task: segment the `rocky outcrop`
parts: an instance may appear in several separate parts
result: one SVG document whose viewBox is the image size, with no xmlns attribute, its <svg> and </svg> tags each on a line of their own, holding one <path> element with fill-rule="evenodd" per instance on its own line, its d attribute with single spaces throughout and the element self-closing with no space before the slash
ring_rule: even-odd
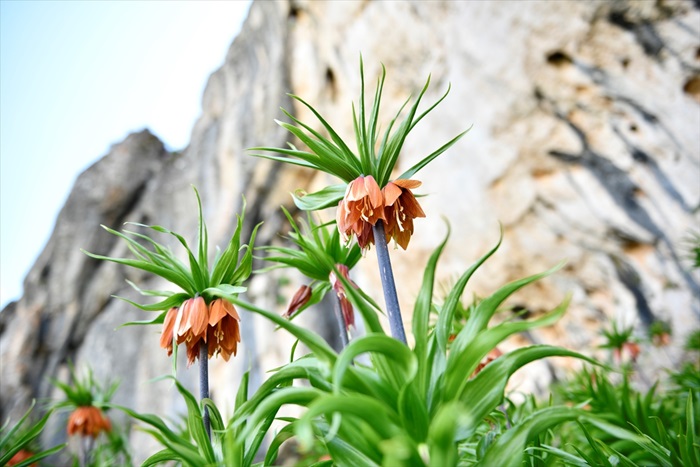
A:
<svg viewBox="0 0 700 467">
<path fill-rule="evenodd" d="M 558 325 L 511 342 L 515 346 L 530 339 L 585 350 L 600 344 L 600 331 L 611 319 L 636 326 L 640 334 L 655 319 L 671 323 L 677 344 L 700 320 L 700 277 L 689 268 L 687 238 L 700 229 L 700 10 L 691 2 L 362 2 L 256 1 L 222 68 L 212 75 L 203 96 L 202 114 L 192 131 L 191 144 L 180 154 L 169 154 L 147 131 L 132 135 L 79 178 L 46 248 L 26 279 L 24 297 L 0 313 L 1 418 L 19 413 L 32 398 L 51 394 L 45 377 L 64 377 L 66 358 L 92 364 L 98 376 L 115 375 L 123 381 L 116 402 L 163 414 L 182 404 L 167 383 L 146 383 L 170 370 L 153 328 L 113 329 L 144 314 L 109 296 L 129 294 L 124 275 L 150 289 L 159 286 L 116 266 L 93 261 L 80 253 L 79 248 L 110 255 L 125 255 L 124 246 L 97 227 L 100 223 L 119 229 L 124 221 L 159 223 L 192 238 L 196 231 L 196 207 L 190 184 L 196 185 L 202 195 L 211 243 L 223 244 L 230 234 L 244 193 L 248 203 L 246 229 L 264 219 L 259 245 L 275 240 L 286 227 L 277 209 L 295 188 L 314 189 L 327 181 L 299 168 L 248 157 L 244 148 L 261 145 L 283 147 L 288 137 L 272 120 L 281 117 L 280 105 L 311 122 L 308 112 L 294 105 L 284 94 L 291 91 L 317 107 L 344 136 L 351 135 L 350 105 L 359 93 L 358 61 L 362 52 L 368 83 L 373 83 L 384 63 L 388 76 L 383 105 L 387 118 L 432 75 L 426 102 L 435 101 L 452 83 L 448 99 L 416 127 L 399 162 L 403 170 L 473 123 L 471 133 L 417 176 L 423 183 L 425 220 L 418 220 L 409 251 L 392 254 L 407 322 L 426 258 L 447 232 L 440 216 L 448 217 L 453 233 L 438 274 L 447 283 L 496 242 L 501 221 L 506 234 L 503 248 L 473 279 L 468 293 L 485 295 L 504 282 L 543 270 L 566 258 L 567 266 L 553 277 L 519 293 L 513 305 L 536 315 L 556 305 L 568 292 L 574 293 L 570 312 Z M 260 380 L 262 372 L 287 358 L 288 341 L 265 322 L 244 314 L 242 351 L 229 365 L 213 364 L 213 395 L 226 407 L 243 370 L 254 367 L 253 381 Z M 292 295 L 272 278 L 252 280 L 249 296 L 270 309 L 279 296 Z M 645 353 L 643 371 L 647 380 L 683 356 L 677 345 L 663 353 Z M 372 252 L 357 271 L 356 282 L 381 300 Z M 324 329 L 322 310 L 311 310 L 316 327 Z M 183 381 L 194 387 L 194 372 L 182 370 Z M 542 364 L 540 384 L 555 376 Z"/>
</svg>

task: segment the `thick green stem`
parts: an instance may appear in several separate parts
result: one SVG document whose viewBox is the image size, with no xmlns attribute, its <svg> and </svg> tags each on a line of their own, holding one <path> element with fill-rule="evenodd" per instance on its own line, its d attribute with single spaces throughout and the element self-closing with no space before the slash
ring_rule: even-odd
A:
<svg viewBox="0 0 700 467">
<path fill-rule="evenodd" d="M 404 343 L 407 343 L 396 290 L 387 244 L 385 240 L 385 233 L 382 220 L 378 220 L 373 227 L 373 233 L 375 242 L 380 273 L 390 327 L 392 337 Z"/>
<path fill-rule="evenodd" d="M 200 365 L 199 363 L 200 373 L 200 401 L 206 398 L 209 398 L 208 364 L 208 346 L 204 341 L 200 341 L 199 355 Z M 203 416 L 203 422 L 208 436 L 211 440 L 210 416 L 207 408 L 205 406 Z"/>
<path fill-rule="evenodd" d="M 345 348 L 348 344 L 349 339 L 348 338 L 347 329 L 345 324 L 345 320 L 343 316 L 340 300 L 337 294 L 333 294 L 334 310 L 335 315 L 337 323 L 338 323 L 339 335 L 341 343 L 341 350 Z"/>
</svg>

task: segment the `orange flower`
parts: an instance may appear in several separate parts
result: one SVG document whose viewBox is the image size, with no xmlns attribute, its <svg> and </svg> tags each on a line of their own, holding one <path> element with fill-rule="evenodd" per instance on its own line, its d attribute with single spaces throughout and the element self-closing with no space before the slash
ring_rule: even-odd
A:
<svg viewBox="0 0 700 467">
<path fill-rule="evenodd" d="M 411 190 L 421 186 L 421 181 L 413 180 L 398 179 L 393 182 L 389 182 L 382 190 L 385 207 L 385 231 L 387 244 L 391 238 L 405 250 L 407 247 L 414 230 L 413 219 L 417 217 L 425 217 L 425 214 Z"/>
<path fill-rule="evenodd" d="M 619 363 L 623 363 L 636 362 L 638 357 L 641 352 L 640 346 L 635 342 L 625 342 L 618 348 L 614 348 L 614 354 L 615 360 Z"/>
<path fill-rule="evenodd" d="M 208 345 L 208 353 L 209 359 L 214 355 L 221 354 L 225 361 L 229 360 L 231 355 L 236 355 L 237 351 L 237 345 L 241 341 L 239 324 L 240 318 L 237 312 L 232 304 L 226 300 L 222 299 L 216 299 L 210 305 L 210 311 L 207 331 Z"/>
<path fill-rule="evenodd" d="M 501 351 L 496 347 L 495 347 L 482 360 L 474 371 L 471 377 L 473 377 L 483 370 L 483 368 L 493 361 L 499 357 L 503 355 Z"/>
<path fill-rule="evenodd" d="M 173 330 L 174 326 L 177 316 L 178 312 L 178 308 L 174 307 L 167 312 L 164 320 L 162 333 L 160 340 L 160 346 L 168 351 L 168 356 L 171 356 L 173 351 Z"/>
<path fill-rule="evenodd" d="M 330 283 L 333 289 L 335 290 L 340 303 L 341 310 L 346 328 L 354 327 L 354 311 L 352 305 L 347 298 L 344 285 L 337 277 L 334 271 L 331 271 L 329 278 Z M 349 270 L 347 266 L 343 264 L 336 264 L 336 267 L 342 276 L 347 280 L 348 280 L 353 287 L 358 288 L 349 278 Z"/>
<path fill-rule="evenodd" d="M 31 458 L 34 454 L 27 450 L 23 449 L 14 454 L 14 456 L 5 464 L 8 466 L 14 466 L 23 462 Z M 35 463 L 31 463 L 29 467 L 35 467 L 39 464 Z"/>
<path fill-rule="evenodd" d="M 374 178 L 370 176 L 361 176 L 349 183 L 344 197 L 339 203 L 337 214 L 337 223 L 339 230 L 346 238 L 354 233 L 361 248 L 365 248 L 370 243 L 374 243 L 372 228 L 379 219 L 385 220 L 384 213 L 384 201 L 382 192 Z"/>
<path fill-rule="evenodd" d="M 179 308 L 170 308 L 165 317 L 160 342 L 160 346 L 168 351 L 168 357 L 173 353 L 173 337 L 176 336 L 176 346 L 185 342 L 189 367 L 199 356 L 200 343 L 208 343 L 208 357 L 221 354 L 226 361 L 237 352 L 237 346 L 240 340 L 239 316 L 232 304 L 222 299 L 216 299 L 209 306 L 201 296 L 184 301 Z"/>
<path fill-rule="evenodd" d="M 188 366 L 192 364 L 199 355 L 200 342 L 207 342 L 207 325 L 209 318 L 209 308 L 202 297 L 198 296 L 187 300 L 180 305 L 173 327 L 173 331 L 176 336 L 176 344 L 178 345 L 184 342 L 187 348 Z M 163 343 L 163 336 L 161 336 L 161 347 Z"/>
<path fill-rule="evenodd" d="M 94 438 L 98 436 L 100 432 L 111 432 L 111 424 L 108 418 L 102 412 L 99 408 L 92 406 L 80 406 L 70 415 L 67 427 L 68 435 L 71 436 L 77 433 L 83 436 L 90 436 Z"/>
<path fill-rule="evenodd" d="M 295 314 L 301 308 L 308 303 L 311 298 L 312 294 L 312 289 L 306 285 L 302 285 L 297 291 L 291 300 L 286 311 L 283 316 L 289 318 Z"/>
<path fill-rule="evenodd" d="M 180 343 L 180 338 L 185 342 L 189 343 L 203 338 L 206 343 L 206 329 L 209 318 L 209 310 L 204 299 L 199 296 L 188 300 L 181 304 L 174 327 L 177 328 L 178 343 Z"/>
</svg>

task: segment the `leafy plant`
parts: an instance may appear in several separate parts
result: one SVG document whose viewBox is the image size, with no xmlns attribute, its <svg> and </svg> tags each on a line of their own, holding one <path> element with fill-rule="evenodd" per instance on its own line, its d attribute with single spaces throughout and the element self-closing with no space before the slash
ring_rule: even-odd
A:
<svg viewBox="0 0 700 467">
<path fill-rule="evenodd" d="M 369 334 L 354 340 L 338 355 L 320 337 L 274 314 L 239 300 L 235 304 L 267 317 L 290 332 L 313 352 L 278 369 L 251 399 L 240 406 L 231 425 L 239 443 L 263 429 L 283 405 L 300 405 L 306 408 L 301 417 L 286 419 L 290 424 L 274 438 L 264 465 L 273 465 L 278 447 L 290 437 L 296 437 L 302 449 L 311 450 L 323 445 L 336 465 L 455 465 L 465 456 L 459 447 L 470 443 L 492 415 L 499 416 L 507 382 L 513 372 L 531 361 L 551 356 L 570 356 L 592 361 L 580 354 L 557 347 L 538 345 L 515 350 L 496 359 L 471 378 L 482 359 L 503 340 L 518 332 L 552 324 L 564 313 L 568 300 L 543 317 L 530 321 L 512 320 L 488 327 L 490 320 L 507 298 L 517 290 L 552 273 L 558 268 L 508 284 L 480 302 L 452 343 L 448 353 L 447 346 L 455 313 L 468 280 L 480 265 L 495 252 L 499 244 L 462 275 L 442 306 L 433 332 L 428 332 L 430 310 L 433 306 L 433 290 L 436 265 L 444 246 L 444 241 L 429 260 L 414 310 L 413 329 L 416 342 L 413 350 L 384 334 L 374 309 L 356 290 L 348 288 L 348 296 L 365 321 Z M 562 422 L 590 416 L 582 410 L 565 407 L 548 407 L 532 414 L 511 431 L 496 438 L 479 461 L 486 465 L 520 465 L 527 444 L 539 434 Z M 292 386 L 294 380 L 304 380 L 309 386 Z M 369 357 L 369 365 L 357 360 L 361 354 Z"/>
<path fill-rule="evenodd" d="M 7 420 L 0 430 L 0 465 L 5 465 L 19 467 L 23 467 L 35 465 L 39 461 L 62 450 L 65 446 L 65 444 L 58 445 L 48 449 L 42 449 L 38 446 L 37 441 L 49 418 L 53 412 L 52 410 L 47 411 L 38 421 L 31 423 L 30 417 L 35 405 L 33 401 L 28 411 L 23 415 L 17 423 L 10 427 L 10 420 Z"/>
</svg>

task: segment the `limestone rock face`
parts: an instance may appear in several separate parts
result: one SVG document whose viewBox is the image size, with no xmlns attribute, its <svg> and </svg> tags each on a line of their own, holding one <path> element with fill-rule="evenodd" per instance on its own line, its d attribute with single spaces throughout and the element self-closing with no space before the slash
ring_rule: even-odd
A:
<svg viewBox="0 0 700 467">
<path fill-rule="evenodd" d="M 419 124 L 409 138 L 399 162 L 401 172 L 469 126 L 473 128 L 460 142 L 415 177 L 423 182 L 421 203 L 429 218 L 418 220 L 409 250 L 391 253 L 407 326 L 422 267 L 447 230 L 441 216 L 449 218 L 452 234 L 437 273 L 448 284 L 498 241 L 500 221 L 505 237 L 502 248 L 474 277 L 465 296 L 490 294 L 500 284 L 548 269 L 565 258 L 566 266 L 551 278 L 520 291 L 513 303 L 536 315 L 554 307 L 569 293 L 574 294 L 570 311 L 558 325 L 508 343 L 545 342 L 584 351 L 600 344 L 600 332 L 612 319 L 636 326 L 641 336 L 654 319 L 671 323 L 676 344 L 699 323 L 700 276 L 689 267 L 687 238 L 700 227 L 700 10 L 690 2 L 363 2 L 267 1 L 254 3 L 239 37 L 233 42 L 223 66 L 210 77 L 189 146 L 180 154 L 170 154 L 148 131 L 132 134 L 80 177 L 57 222 L 53 236 L 25 281 L 25 295 L 0 313 L 0 418 L 16 417 L 33 398 L 52 395 L 46 377 L 65 378 L 67 358 L 92 365 L 98 377 L 117 377 L 123 382 L 115 401 L 139 410 L 164 414 L 183 407 L 169 383 L 147 383 L 171 370 L 154 327 L 114 329 L 145 314 L 110 295 L 139 299 L 124 282 L 125 277 L 148 289 L 166 286 L 115 265 L 91 260 L 80 249 L 113 256 L 127 256 L 125 245 L 98 227 L 100 223 L 119 230 L 125 221 L 164 225 L 194 240 L 196 233 L 196 205 L 190 183 L 200 190 L 212 245 L 226 243 L 246 195 L 246 230 L 265 220 L 257 244 L 270 243 L 288 229 L 277 207 L 291 204 L 288 193 L 300 187 L 311 191 L 330 181 L 325 176 L 247 156 L 245 147 L 284 146 L 289 136 L 274 123 L 284 107 L 311 124 L 314 117 L 285 96 L 290 91 L 315 106 L 351 142 L 351 104 L 359 94 L 359 57 L 362 52 L 369 93 L 384 64 L 387 72 L 383 128 L 409 94 L 418 92 L 431 74 L 424 109 L 452 86 L 446 100 Z M 242 312 L 243 342 L 239 355 L 228 364 L 212 361 L 212 392 L 226 412 L 242 372 L 253 367 L 252 384 L 260 383 L 264 371 L 287 359 L 291 340 L 257 317 Z M 248 297 L 270 310 L 294 292 L 278 285 L 274 276 L 252 280 Z M 354 280 L 382 303 L 373 251 L 361 263 Z M 643 366 L 649 378 L 683 356 L 677 345 L 662 356 L 652 352 Z M 322 309 L 308 310 L 307 318 L 320 331 L 331 328 Z M 155 451 L 144 436 L 133 435 L 138 457 Z M 187 386 L 195 389 L 196 371 L 181 365 L 180 375 Z M 547 383 L 549 371 L 544 364 L 532 368 L 548 372 L 536 381 Z M 537 388 L 530 378 L 524 389 Z"/>
</svg>

